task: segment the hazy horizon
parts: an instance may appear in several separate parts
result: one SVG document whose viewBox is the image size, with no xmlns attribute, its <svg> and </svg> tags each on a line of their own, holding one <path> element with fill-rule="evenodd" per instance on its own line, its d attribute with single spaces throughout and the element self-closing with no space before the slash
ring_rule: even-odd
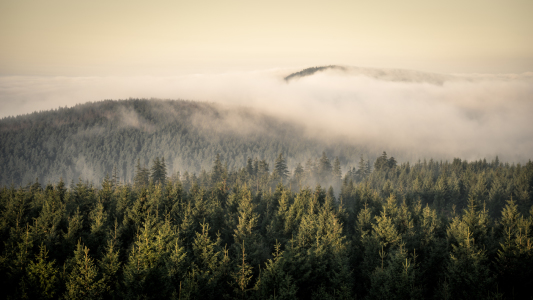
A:
<svg viewBox="0 0 533 300">
<path fill-rule="evenodd" d="M 87 2 L 59 0 L 26 2 L 22 1 L 2 0 L 0 4 L 0 75 L 75 76 L 174 76 L 198 73 L 205 74 L 239 72 L 277 68 L 301 68 L 319 65 L 350 65 L 364 67 L 409 69 L 442 73 L 520 73 L 533 71 L 533 41 L 531 37 L 533 2 L 527 0 L 461 1 L 431 2 L 419 0 L 370 2 L 340 0 L 324 2 L 299 0 L 256 2 L 237 0 L 219 1 L 205 0 L 192 2 L 160 0 L 148 2 L 119 0 L 110 2 L 98 0 Z"/>
<path fill-rule="evenodd" d="M 22 76 L 0 77 L 0 96 L 18 101 L 10 102 L 4 101 L 2 115 L 10 111 L 19 113 L 68 106 L 93 101 L 135 98 L 179 99 L 210 102 L 232 107 L 248 107 L 281 120 L 303 125 L 307 136 L 332 141 L 348 141 L 354 144 L 404 153 L 403 157 L 448 159 L 458 157 L 469 160 L 499 156 L 508 162 L 526 162 L 533 151 L 533 132 L 531 125 L 533 118 L 533 73 L 491 75 L 487 74 L 458 75 L 430 73 L 397 69 L 378 69 L 345 66 L 326 70 L 287 81 L 283 78 L 299 69 L 274 69 L 258 71 L 159 77 L 151 76 L 113 77 L 62 77 Z M 240 120 L 226 120 L 232 130 L 248 127 Z"/>
<path fill-rule="evenodd" d="M 308 136 L 344 138 L 406 150 L 415 148 L 427 156 L 460 156 L 467 159 L 503 155 L 510 161 L 524 161 L 533 151 L 533 39 L 531 35 L 533 2 L 524 0 L 462 1 L 431 2 L 418 0 L 369 2 L 340 0 L 324 3 L 317 1 L 280 1 L 254 2 L 238 0 L 221 1 L 104 1 L 76 2 L 61 0 L 30 2 L 0 0 L 0 118 L 94 101 L 134 98 L 182 99 L 250 107 L 284 120 L 292 120 L 305 126 Z M 306 68 L 327 65 L 346 66 L 347 70 L 332 69 L 287 82 L 283 77 Z"/>
</svg>

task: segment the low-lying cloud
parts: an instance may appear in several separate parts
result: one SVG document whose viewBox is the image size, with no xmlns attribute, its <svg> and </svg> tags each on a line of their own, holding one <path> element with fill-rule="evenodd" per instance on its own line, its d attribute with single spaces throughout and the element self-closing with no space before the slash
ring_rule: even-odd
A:
<svg viewBox="0 0 533 300">
<path fill-rule="evenodd" d="M 106 99 L 142 98 L 183 99 L 213 102 L 233 106 L 245 106 L 304 126 L 307 135 L 321 139 L 338 140 L 376 148 L 402 152 L 406 158 L 430 157 L 448 159 L 459 157 L 466 159 L 491 158 L 497 155 L 506 161 L 524 162 L 531 158 L 533 150 L 533 73 L 497 75 L 464 75 L 432 74 L 402 70 L 368 69 L 348 67 L 325 68 L 306 76 L 294 76 L 289 80 L 283 79 L 295 70 L 270 70 L 253 72 L 163 77 L 0 77 L 0 93 L 1 117 Z M 131 112 L 123 112 L 121 117 L 129 122 L 127 126 L 149 126 L 133 117 Z M 234 130 L 250 130 L 242 120 L 227 120 Z"/>
</svg>

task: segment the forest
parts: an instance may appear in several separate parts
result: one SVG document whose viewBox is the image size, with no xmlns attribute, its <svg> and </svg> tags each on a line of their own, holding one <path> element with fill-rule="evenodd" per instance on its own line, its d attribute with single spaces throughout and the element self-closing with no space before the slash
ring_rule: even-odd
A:
<svg viewBox="0 0 533 300">
<path fill-rule="evenodd" d="M 169 172 L 186 171 L 197 174 L 210 169 L 215 154 L 220 154 L 230 169 L 236 169 L 245 164 L 247 157 L 260 157 L 272 165 L 280 152 L 285 153 L 288 167 L 295 168 L 298 162 L 304 163 L 311 158 L 319 157 L 323 152 L 332 157 L 338 156 L 343 168 L 355 165 L 361 155 L 371 153 L 364 146 L 340 139 L 333 142 L 317 138 L 306 133 L 301 124 L 288 122 L 262 113 L 256 109 L 203 102 L 179 100 L 131 99 L 118 101 L 110 100 L 81 104 L 69 108 L 63 107 L 56 109 L 0 119 L 0 185 L 24 185 L 38 177 L 42 183 L 55 183 L 62 179 L 69 181 L 80 177 L 95 184 L 101 183 L 106 174 L 116 171 L 121 178 L 128 181 L 132 180 L 138 158 L 142 165 L 148 165 L 153 157 L 165 157 Z M 365 157 L 372 160 L 376 157 Z"/>
<path fill-rule="evenodd" d="M 239 167 L 231 168 L 221 155 L 214 155 L 206 172 L 168 172 L 167 157 L 154 155 L 147 166 L 140 158 L 133 159 L 134 171 L 131 181 L 115 169 L 98 184 L 82 179 L 65 184 L 64 180 L 43 184 L 36 179 L 26 185 L 4 185 L 0 191 L 0 283 L 3 296 L 8 299 L 526 299 L 533 297 L 533 245 L 531 239 L 533 224 L 533 163 L 507 164 L 498 159 L 467 161 L 457 158 L 450 162 L 430 160 L 399 163 L 385 152 L 370 163 L 361 156 L 357 165 L 342 174 L 339 159 L 323 152 L 304 164 L 289 168 L 285 154 L 279 151 L 271 165 L 265 158 L 247 157 Z"/>
</svg>

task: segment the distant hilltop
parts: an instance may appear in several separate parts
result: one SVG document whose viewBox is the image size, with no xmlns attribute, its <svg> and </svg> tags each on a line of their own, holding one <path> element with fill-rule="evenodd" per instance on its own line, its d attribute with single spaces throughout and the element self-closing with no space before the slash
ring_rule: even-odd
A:
<svg viewBox="0 0 533 300">
<path fill-rule="evenodd" d="M 312 67 L 304 69 L 298 72 L 293 73 L 285 77 L 284 76 L 284 80 L 288 82 L 292 79 L 313 75 L 314 73 L 322 71 L 329 69 L 335 69 L 346 70 L 346 68 L 342 66 L 332 65 L 327 66 L 313 67 Z"/>
<path fill-rule="evenodd" d="M 288 83 L 297 79 L 313 75 L 318 72 L 322 72 L 328 70 L 334 70 L 339 71 L 347 75 L 356 76 L 363 76 L 383 81 L 404 82 L 429 83 L 429 84 L 440 85 L 447 81 L 462 80 L 468 79 L 468 78 L 461 76 L 448 75 L 435 73 L 431 73 L 409 70 L 395 69 L 366 68 L 347 66 L 329 65 L 327 66 L 310 67 L 297 72 L 292 73 L 283 79 Z"/>
</svg>

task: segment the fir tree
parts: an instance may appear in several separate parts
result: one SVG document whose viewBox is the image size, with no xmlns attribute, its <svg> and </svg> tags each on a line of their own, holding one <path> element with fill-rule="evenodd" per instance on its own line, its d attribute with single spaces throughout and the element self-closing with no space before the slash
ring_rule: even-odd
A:
<svg viewBox="0 0 533 300">
<path fill-rule="evenodd" d="M 330 162 L 328 158 L 325 153 L 326 152 L 323 152 L 318 165 L 318 173 L 320 180 L 324 180 L 327 181 L 330 179 L 332 171 L 332 167 Z"/>
<path fill-rule="evenodd" d="M 281 250 L 281 244 L 276 242 L 275 247 L 275 252 L 272 253 L 273 259 L 269 259 L 265 264 L 265 268 L 261 272 L 260 277 L 257 282 L 255 287 L 258 291 L 257 293 L 259 299 L 266 299 L 271 300 L 278 299 L 289 300 L 296 299 L 297 287 L 291 275 L 286 272 L 285 259 Z"/>
<path fill-rule="evenodd" d="M 140 161 L 140 159 L 137 160 L 135 175 L 133 180 L 134 186 L 136 189 L 144 187 L 148 185 L 149 177 L 149 172 L 146 168 L 141 166 Z"/>
<path fill-rule="evenodd" d="M 289 172 L 286 163 L 285 158 L 284 158 L 282 153 L 280 153 L 277 158 L 275 162 L 274 171 L 279 178 L 280 178 L 282 182 L 285 182 L 287 177 L 288 177 Z"/>
<path fill-rule="evenodd" d="M 238 298 L 243 299 L 247 299 L 247 296 L 253 275 L 251 270 L 254 269 L 250 266 L 246 260 L 245 246 L 245 242 L 243 239 L 241 248 L 242 250 L 242 254 L 241 259 L 234 272 L 232 275 L 234 282 L 235 286 L 234 291 Z"/>
<path fill-rule="evenodd" d="M 388 163 L 387 153 L 384 151 L 381 156 L 377 158 L 374 164 L 374 169 L 377 170 L 382 170 L 388 168 L 389 164 Z"/>
<path fill-rule="evenodd" d="M 105 283 L 103 278 L 99 279 L 98 273 L 99 271 L 92 259 L 88 254 L 90 250 L 79 242 L 78 241 L 77 248 L 74 253 L 73 264 L 72 270 L 68 276 L 66 284 L 66 292 L 64 296 L 67 299 L 102 299 L 105 293 L 109 288 Z"/>
<path fill-rule="evenodd" d="M 162 158 L 156 157 L 153 161 L 152 165 L 151 170 L 150 178 L 154 184 L 160 184 L 164 186 L 166 182 L 167 173 L 166 166 L 163 156 Z"/>
<path fill-rule="evenodd" d="M 28 298 L 49 299 L 54 299 L 58 293 L 60 281 L 58 271 L 54 266 L 55 261 L 48 261 L 48 252 L 45 245 L 41 244 L 39 253 L 36 257 L 36 260 L 30 262 L 27 268 L 28 284 Z"/>
</svg>

